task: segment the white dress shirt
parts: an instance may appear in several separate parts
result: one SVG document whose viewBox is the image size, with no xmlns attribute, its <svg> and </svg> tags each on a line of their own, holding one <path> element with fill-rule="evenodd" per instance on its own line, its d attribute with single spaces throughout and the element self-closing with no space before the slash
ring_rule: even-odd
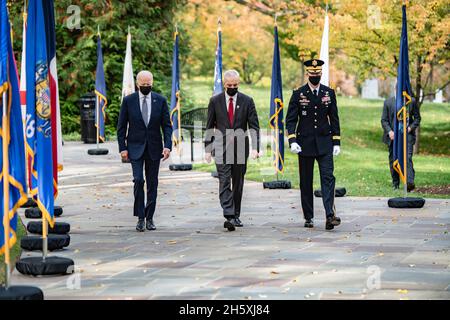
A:
<svg viewBox="0 0 450 320">
<path fill-rule="evenodd" d="M 225 91 L 226 105 L 227 111 L 228 113 L 229 101 L 230 103 L 230 98 L 233 98 L 233 114 L 235 114 L 236 108 L 236 102 L 238 94 L 235 94 L 233 97 L 229 96 Z"/>
<path fill-rule="evenodd" d="M 151 122 L 150 121 L 151 113 L 151 91 L 147 96 L 143 95 L 139 90 L 139 101 L 141 113 L 142 115 L 142 106 L 144 99 L 145 98 L 147 102 L 148 112 L 148 119 L 147 123 Z"/>
<path fill-rule="evenodd" d="M 318 96 L 320 88 L 320 85 L 322 84 L 319 83 L 318 87 L 314 89 L 308 81 L 309 88 L 312 90 L 310 91 L 314 93 L 314 90 L 317 90 L 317 96 Z"/>
</svg>

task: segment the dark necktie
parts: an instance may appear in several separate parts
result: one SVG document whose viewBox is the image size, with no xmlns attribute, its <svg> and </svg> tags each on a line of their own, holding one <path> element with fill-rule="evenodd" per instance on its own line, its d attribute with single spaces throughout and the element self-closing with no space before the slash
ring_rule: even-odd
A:
<svg viewBox="0 0 450 320">
<path fill-rule="evenodd" d="M 228 115 L 229 121 L 231 125 L 232 126 L 233 126 L 234 114 L 233 98 L 231 97 L 230 96 L 228 110 Z"/>
<path fill-rule="evenodd" d="M 141 111 L 144 122 L 147 127 L 148 124 L 148 109 L 147 100 L 147 96 L 144 96 L 142 104 L 142 111 Z"/>
<path fill-rule="evenodd" d="M 314 89 L 313 92 L 314 96 L 317 96 L 317 89 Z"/>
</svg>

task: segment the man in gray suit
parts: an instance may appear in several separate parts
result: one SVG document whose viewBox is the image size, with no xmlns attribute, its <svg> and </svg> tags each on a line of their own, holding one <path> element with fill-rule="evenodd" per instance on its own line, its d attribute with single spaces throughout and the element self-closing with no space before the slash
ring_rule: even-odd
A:
<svg viewBox="0 0 450 320">
<path fill-rule="evenodd" d="M 205 140 L 205 159 L 209 164 L 214 157 L 219 178 L 219 197 L 225 219 L 224 227 L 233 232 L 236 227 L 244 226 L 240 219 L 242 198 L 244 181 L 250 149 L 249 136 L 251 136 L 252 148 L 251 155 L 253 159 L 260 157 L 260 131 L 258 118 L 254 102 L 252 98 L 238 91 L 240 79 L 238 71 L 229 70 L 224 73 L 224 82 L 225 92 L 216 95 L 211 98 L 209 104 Z"/>
<path fill-rule="evenodd" d="M 394 123 L 394 119 L 396 112 L 396 97 L 391 97 L 385 100 L 381 120 L 381 124 L 384 131 L 382 141 L 388 145 L 389 153 L 389 163 L 393 186 L 394 189 L 398 189 L 400 181 L 398 173 L 393 168 Z M 407 188 L 408 192 L 412 191 L 415 187 L 414 181 L 415 175 L 412 158 L 413 154 L 413 147 L 416 141 L 416 130 L 419 126 L 421 120 L 420 111 L 414 98 L 412 98 L 412 102 L 409 107 L 409 122 L 407 138 L 408 146 L 407 154 L 408 152 L 407 167 Z"/>
</svg>

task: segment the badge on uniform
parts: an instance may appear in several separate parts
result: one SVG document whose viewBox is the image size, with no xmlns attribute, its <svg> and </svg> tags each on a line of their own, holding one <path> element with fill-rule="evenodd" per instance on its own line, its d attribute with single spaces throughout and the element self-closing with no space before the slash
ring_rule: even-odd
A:
<svg viewBox="0 0 450 320">
<path fill-rule="evenodd" d="M 301 94 L 300 93 L 300 98 L 299 102 L 301 106 L 307 106 L 309 103 L 310 102 L 305 95 Z"/>
<path fill-rule="evenodd" d="M 307 111 L 305 110 L 303 110 L 302 113 L 303 116 L 306 116 L 307 115 Z"/>
</svg>

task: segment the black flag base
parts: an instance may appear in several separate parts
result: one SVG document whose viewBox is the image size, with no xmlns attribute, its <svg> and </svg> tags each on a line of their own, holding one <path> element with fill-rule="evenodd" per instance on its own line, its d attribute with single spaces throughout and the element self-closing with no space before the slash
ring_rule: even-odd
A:
<svg viewBox="0 0 450 320">
<path fill-rule="evenodd" d="M 42 218 L 42 213 L 40 209 L 36 207 L 34 208 L 29 208 L 25 210 L 25 217 L 29 219 L 38 219 Z M 63 209 L 59 206 L 54 206 L 54 216 L 57 217 L 61 216 L 63 213 Z"/>
<path fill-rule="evenodd" d="M 275 180 L 277 181 L 263 182 L 263 188 L 266 189 L 291 189 L 291 182 L 286 180 Z"/>
<path fill-rule="evenodd" d="M 21 208 L 32 208 L 37 207 L 37 205 L 35 201 L 31 198 L 28 198 L 27 202 L 24 204 L 23 204 Z"/>
<path fill-rule="evenodd" d="M 70 236 L 66 234 L 63 235 L 59 234 L 49 234 L 47 237 L 48 250 L 50 251 L 61 250 L 69 246 L 70 242 Z M 42 236 L 26 236 L 21 239 L 20 245 L 23 250 L 32 251 L 43 251 L 43 240 Z"/>
<path fill-rule="evenodd" d="M 89 149 L 88 152 L 89 155 L 106 155 L 110 152 L 108 151 L 110 150 L 101 148 L 96 148 L 94 149 Z"/>
<path fill-rule="evenodd" d="M 397 198 L 392 198 L 388 200 L 388 206 L 391 208 L 421 208 L 423 207 L 425 203 L 425 199 L 421 198 L 411 197 L 399 197 Z"/>
<path fill-rule="evenodd" d="M 43 275 L 66 275 L 74 273 L 75 269 L 75 265 L 72 259 L 54 256 L 46 257 L 45 261 L 40 255 L 39 257 L 29 257 L 20 259 L 16 264 L 16 268 L 21 274 L 26 275 L 36 276 Z"/>
<path fill-rule="evenodd" d="M 218 172 L 217 171 L 213 171 L 212 173 L 211 171 L 211 176 L 215 178 L 219 178 Z"/>
<path fill-rule="evenodd" d="M 346 188 L 344 187 L 340 187 L 342 188 L 335 188 L 335 197 L 344 197 L 346 194 Z M 322 193 L 320 189 L 319 190 L 315 190 L 314 193 L 315 197 L 322 197 Z"/>
<path fill-rule="evenodd" d="M 169 165 L 169 170 L 174 171 L 188 171 L 193 169 L 193 168 L 192 164 L 173 164 Z"/>
<path fill-rule="evenodd" d="M 54 226 L 52 227 L 48 226 L 48 233 L 51 234 L 68 234 L 70 231 L 70 224 L 63 222 L 55 222 Z M 41 235 L 42 233 L 42 222 L 40 221 L 30 221 L 27 225 L 27 230 L 29 233 Z"/>
<path fill-rule="evenodd" d="M 0 300 L 44 300 L 44 295 L 41 289 L 36 287 L 28 286 L 11 286 L 7 289 L 4 287 L 0 287 Z"/>
</svg>

